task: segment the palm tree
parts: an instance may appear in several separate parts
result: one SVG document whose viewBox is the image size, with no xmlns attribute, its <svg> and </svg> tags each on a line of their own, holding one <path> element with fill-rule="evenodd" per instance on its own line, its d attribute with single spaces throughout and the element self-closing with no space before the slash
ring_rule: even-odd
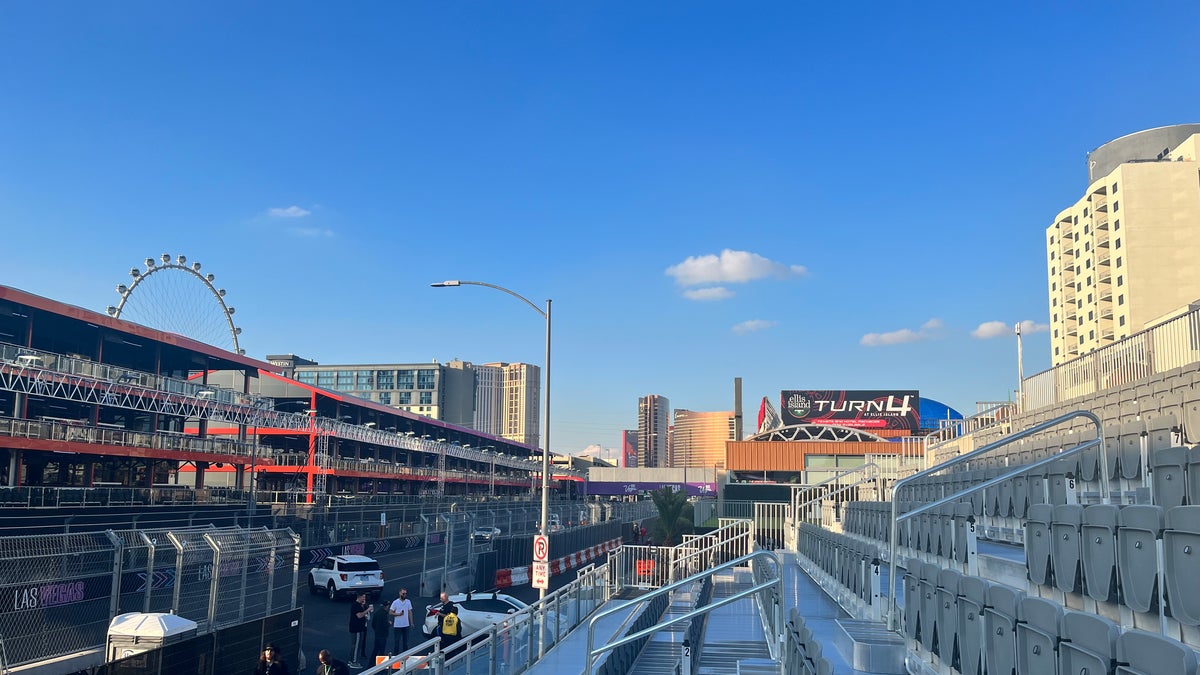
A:
<svg viewBox="0 0 1200 675">
<path fill-rule="evenodd" d="M 665 546 L 673 546 L 681 543 L 683 534 L 691 533 L 693 528 L 692 517 L 692 506 L 688 499 L 685 491 L 677 491 L 669 487 L 649 492 L 659 513 L 658 521 L 654 526 L 652 536 L 655 543 Z"/>
</svg>

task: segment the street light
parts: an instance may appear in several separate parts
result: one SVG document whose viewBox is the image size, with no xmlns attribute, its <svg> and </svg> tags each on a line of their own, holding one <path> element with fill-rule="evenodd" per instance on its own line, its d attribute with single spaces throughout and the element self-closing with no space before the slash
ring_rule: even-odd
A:
<svg viewBox="0 0 1200 675">
<path fill-rule="evenodd" d="M 544 310 L 523 296 L 509 289 L 500 286 L 478 281 L 448 280 L 443 282 L 430 284 L 434 288 L 455 287 L 463 285 L 482 286 L 503 292 L 525 303 L 541 316 L 545 321 L 545 380 L 544 403 L 545 411 L 544 432 L 542 436 L 543 449 L 542 464 L 542 487 L 540 525 L 541 534 L 548 535 L 548 512 L 549 508 L 548 497 L 550 468 L 549 464 L 550 442 L 550 399 L 552 300 L 547 298 Z M 539 598 L 545 598 L 546 589 L 539 589 Z"/>
</svg>

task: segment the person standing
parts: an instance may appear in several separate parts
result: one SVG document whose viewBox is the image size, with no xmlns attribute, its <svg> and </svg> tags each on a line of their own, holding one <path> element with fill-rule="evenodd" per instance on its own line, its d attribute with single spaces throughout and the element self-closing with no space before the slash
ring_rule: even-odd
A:
<svg viewBox="0 0 1200 675">
<path fill-rule="evenodd" d="M 271 643 L 267 643 L 264 647 L 262 654 L 254 671 L 255 675 L 290 675 L 287 664 L 282 660 L 280 651 Z"/>
<path fill-rule="evenodd" d="M 376 656 L 388 656 L 387 645 L 389 635 L 392 631 L 392 619 L 389 614 L 389 608 L 387 602 L 381 602 L 374 609 L 371 615 L 371 629 L 373 633 L 373 647 L 370 660 L 374 661 Z"/>
<path fill-rule="evenodd" d="M 349 623 L 349 630 L 351 641 L 351 648 L 350 659 L 347 665 L 352 668 L 362 668 L 359 657 L 365 657 L 367 630 L 367 624 L 373 609 L 366 601 L 366 593 L 359 593 L 350 608 Z"/>
<path fill-rule="evenodd" d="M 412 625 L 412 605 L 406 588 L 400 588 L 397 599 L 392 602 L 388 612 L 393 620 L 393 654 L 401 654 L 409 649 L 409 632 Z"/>
<path fill-rule="evenodd" d="M 458 607 L 449 598 L 448 593 L 442 592 L 440 596 L 442 606 L 438 611 L 438 622 L 441 651 L 447 651 L 461 636 L 461 626 L 458 616 Z"/>
<path fill-rule="evenodd" d="M 318 654 L 319 665 L 316 670 L 317 675 L 349 675 L 347 664 L 334 658 L 328 649 L 323 649 Z"/>
</svg>

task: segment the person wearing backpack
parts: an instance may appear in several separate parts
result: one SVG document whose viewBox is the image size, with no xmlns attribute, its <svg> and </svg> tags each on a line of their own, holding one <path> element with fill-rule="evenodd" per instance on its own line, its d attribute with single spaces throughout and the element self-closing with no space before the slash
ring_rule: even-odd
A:
<svg viewBox="0 0 1200 675">
<path fill-rule="evenodd" d="M 458 607 L 449 598 L 448 593 L 442 592 L 440 598 L 443 606 L 438 610 L 439 618 L 438 626 L 442 651 L 446 651 L 461 638 L 461 625 L 458 615 Z"/>
</svg>

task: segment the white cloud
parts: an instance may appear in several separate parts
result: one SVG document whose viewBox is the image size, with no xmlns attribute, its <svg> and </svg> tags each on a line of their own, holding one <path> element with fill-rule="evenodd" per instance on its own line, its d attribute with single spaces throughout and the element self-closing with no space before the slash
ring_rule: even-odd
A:
<svg viewBox="0 0 1200 675">
<path fill-rule="evenodd" d="M 289 231 L 295 236 L 308 238 L 329 237 L 336 236 L 332 230 L 315 227 L 301 227 L 299 228 L 291 228 Z"/>
<path fill-rule="evenodd" d="M 693 289 L 685 290 L 682 295 L 689 300 L 706 301 L 714 301 L 727 299 L 734 296 L 733 292 L 723 287 L 708 287 L 710 288 Z"/>
<path fill-rule="evenodd" d="M 1000 321 L 989 321 L 980 324 L 976 329 L 971 332 L 972 337 L 979 339 L 990 339 L 1015 334 L 1014 327 L 1010 324 Z M 1028 334 L 1048 331 L 1050 327 L 1046 324 L 1039 324 L 1031 320 L 1025 320 L 1020 322 L 1022 334 Z"/>
<path fill-rule="evenodd" d="M 923 323 L 918 331 L 907 328 L 881 333 L 867 333 L 860 340 L 860 344 L 867 347 L 886 346 L 916 342 L 934 338 L 943 326 L 942 320 L 933 318 Z"/>
<path fill-rule="evenodd" d="M 680 263 L 667 268 L 666 274 L 675 278 L 676 283 L 681 286 L 692 286 L 717 283 L 743 283 L 767 277 L 784 278 L 803 275 L 807 272 L 803 266 L 786 264 L 769 260 L 755 253 L 725 249 L 718 255 L 690 256 Z"/>
<path fill-rule="evenodd" d="M 774 321 L 760 320 L 756 319 L 742 322 L 733 326 L 732 330 L 735 334 L 742 335 L 767 329 L 778 324 Z"/>
<path fill-rule="evenodd" d="M 1050 328 L 1048 324 L 1041 324 L 1037 323 L 1032 320 L 1025 320 L 1020 322 L 1023 335 L 1024 334 L 1044 332 L 1048 332 Z"/>
<path fill-rule="evenodd" d="M 300 218 L 310 215 L 311 211 L 295 205 L 285 207 L 278 207 L 267 209 L 267 216 L 274 218 Z"/>
</svg>

